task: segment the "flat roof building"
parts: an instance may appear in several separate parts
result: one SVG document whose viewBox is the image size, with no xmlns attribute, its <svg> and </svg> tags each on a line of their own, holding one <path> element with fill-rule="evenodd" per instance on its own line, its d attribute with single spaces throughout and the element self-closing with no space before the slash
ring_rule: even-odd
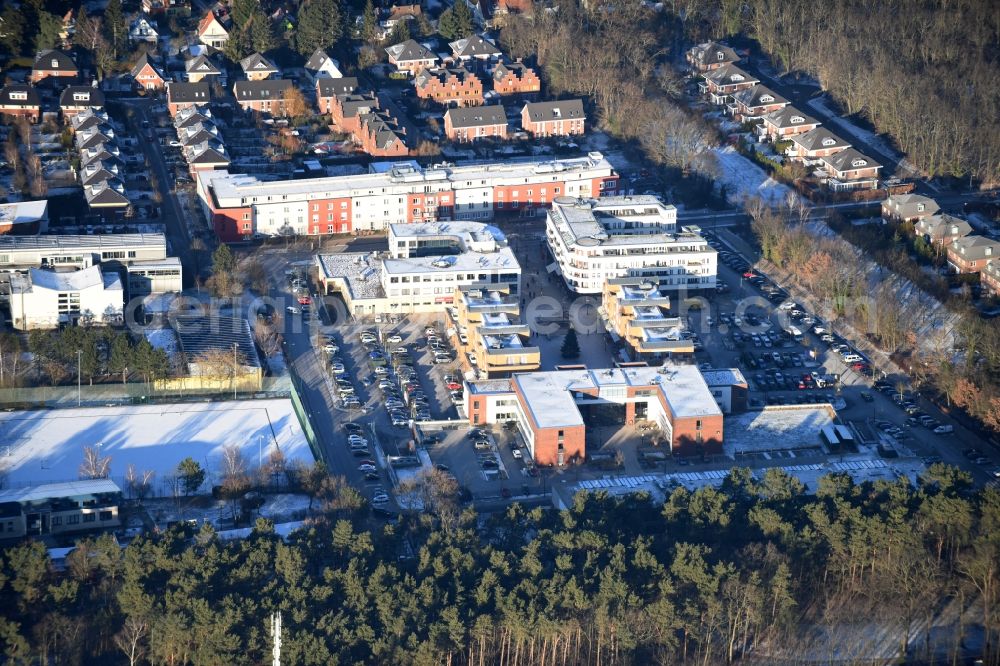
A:
<svg viewBox="0 0 1000 666">
<path fill-rule="evenodd" d="M 602 295 L 602 312 L 612 337 L 624 341 L 630 349 L 635 360 L 644 360 L 668 357 L 677 354 L 690 354 L 694 352 L 693 343 L 680 317 L 670 314 L 670 287 L 660 285 L 662 278 L 652 277 L 607 278 Z"/>
<path fill-rule="evenodd" d="M 466 222 L 417 223 L 389 225 L 389 252 L 386 258 L 373 253 L 343 253 L 316 256 L 320 280 L 326 292 L 341 292 L 350 312 L 357 315 L 378 312 L 437 312 L 454 302 L 456 288 L 460 285 L 478 283 L 510 285 L 513 294 L 519 292 L 521 269 L 503 234 L 496 228 L 482 223 Z"/>
<path fill-rule="evenodd" d="M 455 297 L 455 323 L 457 327 L 456 344 L 458 348 L 471 354 L 476 361 L 475 368 L 481 378 L 507 377 L 515 373 L 537 370 L 540 366 L 540 349 L 530 343 L 530 328 L 518 320 L 520 308 L 517 296 L 511 297 L 510 286 L 503 284 L 470 284 L 457 286 Z M 465 367 L 466 360 L 460 359 Z"/>
<path fill-rule="evenodd" d="M 554 201 L 546 222 L 546 238 L 560 274 L 570 291 L 583 294 L 601 294 L 607 279 L 622 277 L 658 277 L 661 289 L 694 291 L 714 288 L 717 274 L 717 253 L 700 234 L 698 227 L 685 227 L 676 232 L 676 209 L 653 196 L 616 196 L 594 199 L 559 197 Z"/>
<path fill-rule="evenodd" d="M 503 415 L 512 415 L 517 427 L 536 463 L 561 466 L 586 457 L 586 430 L 584 413 L 589 407 L 616 406 L 621 409 L 624 425 L 646 420 L 655 423 L 663 432 L 671 450 L 685 455 L 721 451 L 723 437 L 723 414 L 697 367 L 692 365 L 665 366 L 659 367 L 642 367 L 566 370 L 514 374 L 510 380 L 510 393 L 492 383 L 488 390 L 479 390 L 479 382 L 467 382 L 465 409 L 472 424 L 498 423 Z"/>
<path fill-rule="evenodd" d="M 508 160 L 496 163 L 440 164 L 424 168 L 409 161 L 396 163 L 386 170 L 358 175 L 264 182 L 253 176 L 206 170 L 197 174 L 197 189 L 207 215 L 220 239 L 235 242 L 257 235 L 272 236 L 285 234 L 308 235 L 380 231 L 392 224 L 454 220 L 488 221 L 500 216 L 522 217 L 543 214 L 554 199 L 564 195 L 586 198 L 617 194 L 619 174 L 601 153 L 594 152 L 582 157 L 553 160 Z"/>
<path fill-rule="evenodd" d="M 48 200 L 41 200 L 0 204 L 0 235 L 7 234 L 33 234 L 44 233 L 48 228 Z"/>
<path fill-rule="evenodd" d="M 76 271 L 68 272 L 58 272 L 42 269 L 30 269 L 26 275 L 18 273 L 10 275 L 10 309 L 14 328 L 23 330 L 55 328 L 63 324 L 75 324 L 81 321 L 93 324 L 113 324 L 121 321 L 124 304 L 124 289 L 119 275 L 114 271 L 104 272 L 98 265 Z"/>
<path fill-rule="evenodd" d="M 55 535 L 92 530 L 120 527 L 118 508 L 122 500 L 122 490 L 110 479 L 93 479 L 31 486 L 0 491 L 0 539 L 18 539 L 27 536 Z"/>
</svg>

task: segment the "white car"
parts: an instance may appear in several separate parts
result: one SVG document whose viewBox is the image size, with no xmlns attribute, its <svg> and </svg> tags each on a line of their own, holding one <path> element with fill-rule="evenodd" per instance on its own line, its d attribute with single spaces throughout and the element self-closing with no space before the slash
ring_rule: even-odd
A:
<svg viewBox="0 0 1000 666">
<path fill-rule="evenodd" d="M 470 352 L 467 352 L 466 355 L 469 362 L 471 366 L 477 366 L 478 364 L 476 357 Z"/>
<path fill-rule="evenodd" d="M 523 458 L 523 454 L 521 450 L 522 449 L 514 449 L 512 453 L 514 458 L 517 459 L 521 459 Z"/>
<path fill-rule="evenodd" d="M 170 147 L 182 147 L 183 144 L 180 141 L 176 140 L 172 140 L 168 143 Z"/>
<path fill-rule="evenodd" d="M 336 354 L 339 352 L 339 348 L 337 345 L 330 343 L 326 343 L 323 347 L 324 351 L 330 354 Z"/>
<path fill-rule="evenodd" d="M 377 472 L 377 468 L 373 465 L 367 464 L 363 464 L 358 467 L 358 471 L 367 472 Z"/>
<path fill-rule="evenodd" d="M 391 344 L 397 344 L 402 343 L 403 340 L 401 336 L 397 334 L 393 334 L 387 338 L 387 342 Z"/>
<path fill-rule="evenodd" d="M 786 301 L 777 306 L 782 310 L 792 310 L 797 307 L 796 303 L 792 301 Z"/>
<path fill-rule="evenodd" d="M 286 311 L 291 314 L 299 314 L 300 310 L 297 308 L 292 306 L 288 306 L 287 308 L 286 306 Z"/>
<path fill-rule="evenodd" d="M 375 504 L 383 504 L 389 502 L 389 496 L 385 493 L 378 493 L 373 496 L 372 501 Z"/>
</svg>

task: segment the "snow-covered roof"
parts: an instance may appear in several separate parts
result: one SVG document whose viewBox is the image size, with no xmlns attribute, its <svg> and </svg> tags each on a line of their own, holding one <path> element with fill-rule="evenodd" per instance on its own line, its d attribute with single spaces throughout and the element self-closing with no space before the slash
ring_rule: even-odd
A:
<svg viewBox="0 0 1000 666">
<path fill-rule="evenodd" d="M 30 269 L 30 280 L 33 287 L 57 291 L 81 291 L 105 284 L 99 265 L 94 265 L 84 269 L 68 272 L 57 272 L 41 269 Z"/>
<path fill-rule="evenodd" d="M 120 488 L 111 479 L 89 479 L 76 481 L 45 484 L 16 488 L 0 491 L 0 502 L 17 502 L 21 503 L 42 501 L 57 498 L 96 494 L 121 492 Z"/>
</svg>

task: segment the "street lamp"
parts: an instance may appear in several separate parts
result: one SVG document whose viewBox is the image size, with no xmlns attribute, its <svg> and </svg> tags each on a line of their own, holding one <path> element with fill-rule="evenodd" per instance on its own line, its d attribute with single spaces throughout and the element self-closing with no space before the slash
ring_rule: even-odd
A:
<svg viewBox="0 0 1000 666">
<path fill-rule="evenodd" d="M 82 354 L 82 350 L 77 349 L 78 363 L 78 401 L 78 407 L 82 406 L 81 405 L 81 374 Z"/>
<path fill-rule="evenodd" d="M 237 398 L 237 387 L 236 383 L 237 365 L 237 357 L 238 343 L 234 342 L 233 345 L 234 352 L 233 359 L 233 373 L 232 377 L 233 389 L 233 396 L 234 402 Z"/>
</svg>

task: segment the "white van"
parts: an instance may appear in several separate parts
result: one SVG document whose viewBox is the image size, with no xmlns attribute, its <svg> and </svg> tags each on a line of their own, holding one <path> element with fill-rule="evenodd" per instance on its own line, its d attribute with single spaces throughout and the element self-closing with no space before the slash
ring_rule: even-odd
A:
<svg viewBox="0 0 1000 666">
<path fill-rule="evenodd" d="M 863 359 L 859 354 L 849 353 L 843 356 L 843 361 L 846 363 L 854 363 L 863 361 Z"/>
</svg>

